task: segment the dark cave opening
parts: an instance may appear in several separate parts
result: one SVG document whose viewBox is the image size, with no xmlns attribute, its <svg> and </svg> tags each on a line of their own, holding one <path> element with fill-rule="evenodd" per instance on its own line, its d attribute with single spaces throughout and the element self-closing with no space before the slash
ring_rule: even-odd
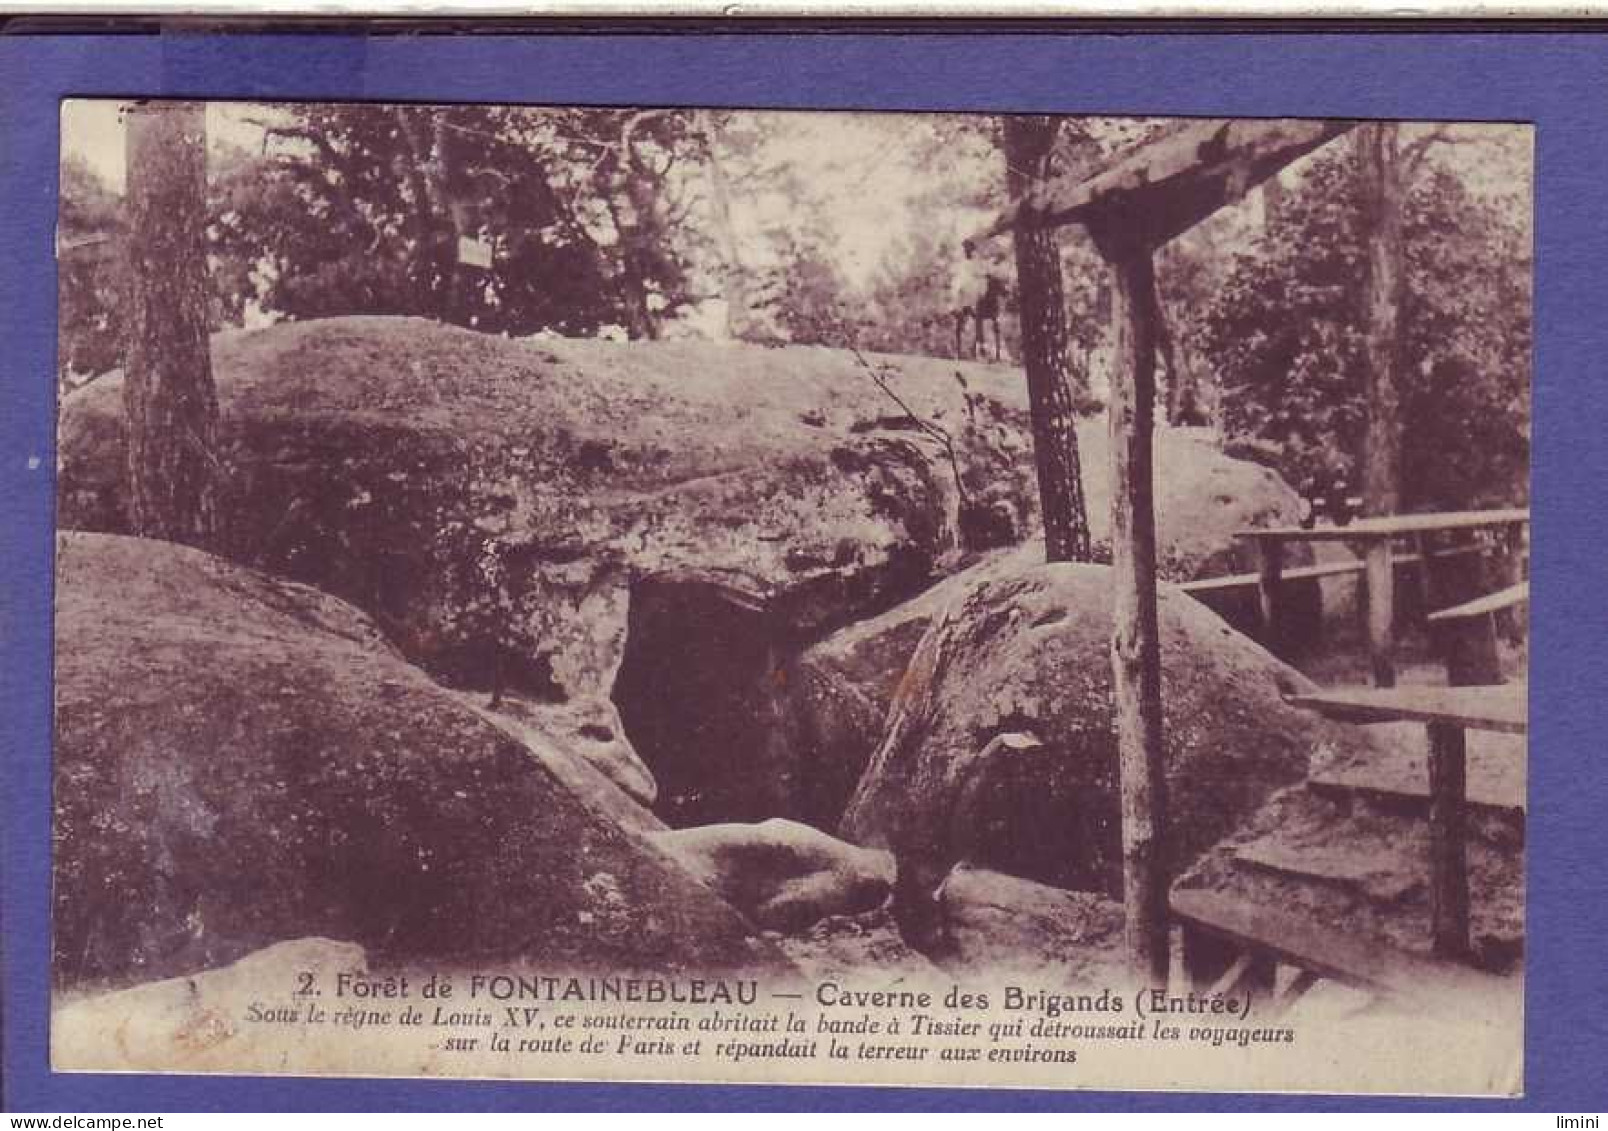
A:
<svg viewBox="0 0 1608 1131">
<path fill-rule="evenodd" d="M 629 740 L 659 783 L 658 814 L 673 826 L 756 820 L 790 813 L 799 784 L 788 760 L 780 709 L 769 685 L 782 676 L 789 641 L 766 602 L 729 576 L 705 571 L 674 571 L 645 576 L 632 582 L 624 656 L 611 693 Z"/>
</svg>

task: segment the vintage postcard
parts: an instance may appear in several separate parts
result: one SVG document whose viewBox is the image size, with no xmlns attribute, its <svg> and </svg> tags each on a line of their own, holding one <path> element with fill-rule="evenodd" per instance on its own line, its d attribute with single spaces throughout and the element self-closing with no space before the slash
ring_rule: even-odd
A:
<svg viewBox="0 0 1608 1131">
<path fill-rule="evenodd" d="M 56 1070 L 423 1077 L 1515 1095 L 1523 1089 L 1532 215 L 1530 127 L 1456 123 L 837 113 L 550 106 L 71 100 L 62 105 L 51 1048 Z"/>
</svg>

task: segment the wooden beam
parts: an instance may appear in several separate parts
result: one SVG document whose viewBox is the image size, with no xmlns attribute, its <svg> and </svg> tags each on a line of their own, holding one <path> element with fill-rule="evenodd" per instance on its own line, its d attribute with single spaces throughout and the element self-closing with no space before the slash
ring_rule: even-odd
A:
<svg viewBox="0 0 1608 1131">
<path fill-rule="evenodd" d="M 1404 721 L 1430 723 L 1445 723 L 1465 728 L 1515 734 L 1527 733 L 1527 683 L 1509 683 L 1500 685 L 1472 687 L 1411 686 L 1391 689 L 1329 689 L 1285 697 L 1290 704 L 1315 710 L 1336 720 L 1363 724 Z"/>
<path fill-rule="evenodd" d="M 1529 600 L 1529 582 L 1525 581 L 1463 603 L 1430 613 L 1427 619 L 1432 623 L 1479 617 L 1524 603 Z"/>
<path fill-rule="evenodd" d="M 1330 929 L 1286 906 L 1270 903 L 1256 904 L 1235 894 L 1204 890 L 1175 891 L 1171 901 L 1173 914 L 1187 935 L 1203 942 L 1214 938 L 1225 948 L 1262 950 L 1278 962 L 1297 967 L 1341 984 L 1377 992 L 1432 1008 L 1466 1008 L 1468 1003 L 1512 991 L 1513 982 L 1457 963 L 1441 961 L 1397 948 L 1379 938 L 1357 936 Z"/>
<path fill-rule="evenodd" d="M 1378 538 L 1391 538 L 1417 533 L 1490 528 L 1521 527 L 1531 522 L 1528 507 L 1495 510 L 1427 513 L 1363 517 L 1343 526 L 1317 526 L 1309 529 L 1296 526 L 1254 528 L 1236 532 L 1236 537 L 1261 540 L 1272 539 L 1309 542 L 1334 541 L 1365 541 Z M 1443 556 L 1451 550 L 1438 551 L 1437 556 Z"/>
<path fill-rule="evenodd" d="M 1181 591 L 1192 594 L 1216 592 L 1227 590 L 1257 588 L 1261 583 L 1263 573 L 1259 572 L 1203 578 L 1178 583 L 1177 588 Z M 1364 570 L 1364 564 L 1360 561 L 1342 561 L 1280 569 L 1280 582 L 1288 582 L 1358 574 Z M 1395 560 L 1399 565 L 1404 558 L 1398 556 Z"/>
<path fill-rule="evenodd" d="M 1096 243 L 1113 267 L 1115 346 L 1109 405 L 1112 499 L 1112 543 L 1114 611 L 1112 644 L 1114 718 L 1120 765 L 1126 951 L 1133 976 L 1143 985 L 1165 989 L 1168 979 L 1168 876 L 1165 846 L 1168 807 L 1164 769 L 1153 481 L 1156 318 L 1153 264 L 1149 250 L 1099 238 Z"/>
<path fill-rule="evenodd" d="M 1278 967 L 1277 962 L 1264 952 L 1252 949 L 1245 952 L 1241 957 L 1203 996 L 1210 998 L 1218 996 L 1244 999 L 1248 993 L 1267 1008 L 1267 1004 L 1274 999 Z"/>
<path fill-rule="evenodd" d="M 1231 941 L 1187 921 L 1181 921 L 1180 926 L 1181 941 L 1180 956 L 1186 986 L 1198 992 L 1204 992 L 1216 983 L 1226 971 L 1231 969 L 1244 951 L 1237 941 Z"/>
<path fill-rule="evenodd" d="M 1183 122 L 1128 152 L 1094 175 L 1073 174 L 1035 185 L 1029 193 L 1006 209 L 994 223 L 966 243 L 967 248 L 1026 222 L 1053 226 L 1080 223 L 1090 226 L 1115 223 L 1128 227 L 1131 239 L 1155 249 L 1228 204 L 1235 202 L 1282 168 L 1352 128 L 1349 121 L 1247 120 L 1202 119 Z"/>
<path fill-rule="evenodd" d="M 1282 569 L 1280 576 L 1282 582 L 1318 579 L 1364 573 L 1366 563 L 1361 560 L 1345 560 Z M 1177 589 L 1190 594 L 1205 593 L 1242 588 L 1255 588 L 1260 584 L 1261 573 L 1257 572 L 1203 578 L 1177 583 Z M 1422 565 L 1423 559 L 1417 552 L 1392 555 L 1392 568 Z M 1435 558 L 1439 559 L 1479 552 L 1478 546 L 1459 546 L 1434 553 Z M 1504 590 L 1502 595 L 1493 595 L 1492 599 L 1502 596 L 1504 606 L 1517 602 L 1505 596 L 1510 591 Z M 1436 619 L 1443 614 L 1431 614 L 1430 620 Z M 1527 582 L 1523 598 L 1527 599 Z M 1454 610 L 1445 610 L 1448 615 Z"/>
<path fill-rule="evenodd" d="M 1281 582 L 1283 571 L 1284 546 L 1280 543 L 1270 540 L 1259 544 L 1258 594 L 1264 639 L 1269 649 L 1277 655 L 1283 655 L 1283 639 L 1285 628 L 1284 608 L 1287 603 Z"/>
<path fill-rule="evenodd" d="M 1321 980 L 1317 974 L 1311 971 L 1295 968 L 1289 981 L 1283 989 L 1277 993 L 1273 1006 L 1273 1012 L 1277 1015 L 1285 1012 L 1293 1006 Z"/>
</svg>

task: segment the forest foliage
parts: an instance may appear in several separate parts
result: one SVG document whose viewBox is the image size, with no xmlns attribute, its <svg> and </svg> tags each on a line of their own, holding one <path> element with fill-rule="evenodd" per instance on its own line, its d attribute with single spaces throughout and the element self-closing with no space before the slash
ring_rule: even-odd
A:
<svg viewBox="0 0 1608 1131">
<path fill-rule="evenodd" d="M 1400 321 L 1403 354 L 1401 503 L 1407 510 L 1516 503 L 1527 479 L 1531 332 L 1531 251 L 1528 231 L 1511 206 L 1478 197 L 1445 165 L 1428 165 L 1408 191 L 1404 230 L 1405 285 Z M 1365 424 L 1363 352 L 1365 263 L 1356 177 L 1347 147 L 1337 147 L 1311 164 L 1297 189 L 1278 198 L 1259 237 L 1234 255 L 1223 280 L 1197 309 L 1195 345 L 1218 383 L 1226 433 L 1262 442 L 1288 479 L 1338 471 L 1355 479 Z"/>
<path fill-rule="evenodd" d="M 843 219 L 817 188 L 818 165 L 835 160 L 793 140 L 797 116 L 708 111 L 310 105 L 252 107 L 259 142 L 250 148 L 215 137 L 209 157 L 209 244 L 214 327 L 349 314 L 413 314 L 507 335 L 711 336 L 944 356 L 955 354 L 955 313 L 981 271 L 1015 277 L 1008 238 L 988 242 L 970 262 L 961 247 L 1006 201 L 997 117 L 945 115 L 875 119 L 884 143 L 862 161 L 908 170 L 874 264 L 856 273 L 845 265 Z M 1355 469 L 1363 427 L 1362 240 L 1351 147 L 1343 140 L 1161 251 L 1156 265 L 1173 350 L 1162 381 L 1188 381 L 1223 438 L 1299 480 L 1319 469 Z M 1423 165 L 1407 200 L 1402 475 L 1408 509 L 1518 501 L 1528 460 L 1531 268 L 1527 185 L 1490 185 L 1479 146 L 1444 145 Z M 62 167 L 61 372 L 65 389 L 122 364 L 121 200 L 83 161 L 68 157 Z M 1073 382 L 1084 411 L 1097 407 L 1110 310 L 1106 268 L 1079 230 L 1067 229 L 1060 238 Z M 1154 122 L 1078 119 L 1063 124 L 1053 170 L 1075 174 L 1144 139 Z M 1001 321 L 1007 362 L 1021 358 L 1014 294 Z M 460 262 L 461 241 L 488 249 L 490 269 Z"/>
</svg>

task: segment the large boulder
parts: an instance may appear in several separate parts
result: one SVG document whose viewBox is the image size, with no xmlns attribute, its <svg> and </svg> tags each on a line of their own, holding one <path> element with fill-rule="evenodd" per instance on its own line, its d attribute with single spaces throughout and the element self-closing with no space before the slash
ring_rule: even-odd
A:
<svg viewBox="0 0 1608 1131">
<path fill-rule="evenodd" d="M 216 965 L 281 939 L 316 935 L 355 942 L 377 962 L 522 959 L 544 964 L 657 970 L 743 967 L 778 957 L 731 908 L 645 839 L 651 818 L 629 832 L 622 820 L 636 805 L 595 770 L 529 731 L 498 722 L 396 656 L 367 617 L 339 600 L 167 542 L 67 533 L 58 542 L 53 944 L 57 977 L 64 983 L 139 980 Z"/>
<path fill-rule="evenodd" d="M 889 854 L 845 843 L 806 825 L 779 818 L 753 824 L 728 824 L 672 830 L 655 835 L 656 843 L 762 928 L 796 934 L 830 916 L 855 915 L 876 909 L 888 896 L 893 878 L 893 861 Z"/>
<path fill-rule="evenodd" d="M 679 774 L 682 791 L 738 792 L 753 803 L 743 817 L 778 812 L 834 828 L 881 738 L 891 702 L 914 652 L 933 619 L 984 579 L 1028 567 L 1045 557 L 1043 545 L 1031 543 L 991 552 L 906 600 L 796 649 L 784 630 L 748 636 L 767 640 L 761 662 L 747 665 L 735 659 L 741 648 L 723 650 L 731 669 L 762 672 L 762 680 L 728 676 L 719 683 L 726 694 L 744 696 L 747 705 L 696 726 L 669 726 L 656 748 L 673 752 L 666 764 Z M 1245 506 L 1246 496 L 1215 497 L 1203 513 L 1203 529 L 1192 535 L 1188 523 L 1179 523 L 1179 540 L 1163 548 L 1171 557 L 1173 575 L 1246 569 L 1245 548 L 1231 537 L 1238 524 L 1272 523 L 1286 519 L 1286 487 L 1262 467 L 1236 469 L 1266 506 L 1260 510 Z M 1246 631 L 1260 631 L 1255 589 L 1242 598 L 1202 603 L 1223 613 L 1241 612 Z M 1299 611 L 1318 601 L 1314 581 L 1291 596 Z M 733 732 L 728 742 L 707 742 L 699 730 L 714 726 Z M 678 676 L 666 671 L 653 673 L 662 688 Z M 1209 475 L 1225 476 L 1224 465 L 1208 461 Z M 665 696 L 669 712 L 687 699 Z M 677 668 L 684 678 L 704 668 Z M 765 618 L 757 606 L 756 623 Z"/>
<path fill-rule="evenodd" d="M 809 982 L 835 981 L 891 988 L 909 988 L 920 983 L 939 987 L 941 994 L 954 983 L 932 960 L 906 942 L 887 903 L 861 914 L 830 916 L 799 933 L 779 936 L 776 943 Z"/>
<path fill-rule="evenodd" d="M 1111 576 L 1106 566 L 1028 564 L 1007 559 L 996 564 L 930 625 L 901 679 L 885 733 L 847 806 L 841 832 L 855 843 L 891 848 L 914 886 L 934 884 L 958 859 L 1065 888 L 1119 893 L 1121 875 L 1118 768 L 1111 699 Z M 1303 778 L 1311 756 L 1371 742 L 1366 735 L 1288 705 L 1283 696 L 1311 688 L 1310 682 L 1176 589 L 1164 588 L 1160 596 L 1165 752 L 1170 803 L 1168 850 L 1175 868 L 1187 863 L 1243 820 L 1275 789 Z"/>
<path fill-rule="evenodd" d="M 1004 570 L 1028 568 L 1043 556 L 1040 546 L 998 552 L 940 581 L 920 594 L 880 614 L 851 624 L 791 656 L 767 689 L 773 721 L 769 739 L 760 749 L 782 748 L 793 778 L 808 783 L 808 791 L 797 800 L 805 819 L 822 827 L 837 827 L 847 803 L 883 735 L 889 709 L 912 656 L 933 620 L 976 585 Z"/>
<path fill-rule="evenodd" d="M 963 969 L 970 975 L 1003 973 L 1054 978 L 1057 983 L 1099 987 L 1124 984 L 1127 976 L 1123 946 L 1124 914 L 1120 903 L 1095 893 L 1064 890 L 961 863 L 948 874 L 936 894 L 942 920 L 949 967 Z"/>
<path fill-rule="evenodd" d="M 563 741 L 571 752 L 576 753 L 634 801 L 644 807 L 653 807 L 658 797 L 658 783 L 626 737 L 623 723 L 612 700 L 604 696 L 590 695 L 553 701 L 504 696 L 493 711 L 487 703 L 487 708 L 499 719 L 533 727 L 550 741 Z"/>
<path fill-rule="evenodd" d="M 957 543 L 959 498 L 942 446 L 918 429 L 849 353 L 686 342 L 514 341 L 417 319 L 358 316 L 223 333 L 213 341 L 226 481 L 221 554 L 324 589 L 369 611 L 407 656 L 454 685 L 489 688 L 498 681 L 540 700 L 607 694 L 621 653 L 630 578 L 654 570 L 697 568 L 727 570 L 767 593 L 795 594 L 800 619 L 840 622 L 918 589 Z M 1003 506 L 1022 530 L 1033 498 L 1021 396 L 1012 373 L 925 360 L 884 376 L 914 410 L 950 429 L 970 497 Z M 123 532 L 121 378 L 113 373 L 66 399 L 61 416 L 61 520 L 69 528 Z M 968 402 L 956 370 L 980 396 Z"/>
<path fill-rule="evenodd" d="M 962 552 L 1029 536 L 1037 519 L 1025 387 L 1019 370 L 930 358 L 890 358 L 817 348 L 690 342 L 514 341 L 412 318 L 351 317 L 228 332 L 213 339 L 225 474 L 221 555 L 334 593 L 370 613 L 406 656 L 446 684 L 569 706 L 542 723 L 644 797 L 654 790 L 630 763 L 632 745 L 656 778 L 665 756 L 637 737 L 641 714 L 617 697 L 626 733 L 615 733 L 605 708 L 624 654 L 633 581 L 653 574 L 716 574 L 764 601 L 789 648 L 896 604 L 962 563 Z M 1163 428 L 1158 433 L 1158 514 L 1163 574 L 1177 579 L 1246 566 L 1234 530 L 1295 517 L 1296 496 L 1267 469 L 1225 457 L 1204 440 Z M 65 399 L 60 419 L 60 521 L 69 528 L 126 533 L 121 378 L 113 373 Z M 1108 539 L 1108 448 L 1103 419 L 1078 422 L 1089 516 L 1098 548 Z M 675 813 L 692 823 L 804 812 L 765 798 L 745 808 Z M 667 813 L 687 790 L 678 781 L 663 789 Z M 952 441 L 916 425 L 901 403 Z"/>
</svg>

